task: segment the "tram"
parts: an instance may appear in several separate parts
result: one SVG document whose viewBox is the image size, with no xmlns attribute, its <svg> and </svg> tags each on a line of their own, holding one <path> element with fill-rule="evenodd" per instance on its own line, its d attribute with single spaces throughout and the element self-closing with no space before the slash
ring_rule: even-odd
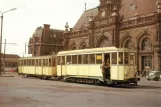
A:
<svg viewBox="0 0 161 107">
<path fill-rule="evenodd" d="M 57 72 L 56 74 L 56 55 L 47 55 L 49 56 L 44 56 L 28 57 L 23 57 L 19 59 L 18 70 L 19 68 L 19 75 L 24 75 L 28 77 L 29 76 L 33 76 L 43 79 L 48 79 L 54 76 L 56 76 Z"/>
<path fill-rule="evenodd" d="M 136 51 L 131 49 L 123 48 L 110 47 L 106 47 L 104 48 L 84 49 L 80 50 L 64 51 L 58 53 L 57 56 L 57 76 L 61 76 L 65 77 L 65 79 L 72 81 L 80 81 L 99 82 L 103 82 L 103 78 L 101 69 L 100 67 L 103 61 L 107 62 L 108 61 L 109 61 L 111 66 L 110 69 L 110 78 L 106 78 L 107 80 L 107 84 L 127 84 L 132 83 L 137 84 L 137 80 L 138 81 L 136 76 L 137 72 L 136 59 Z"/>
<path fill-rule="evenodd" d="M 47 79 L 53 77 L 55 77 L 67 81 L 95 83 L 99 83 L 104 82 L 102 72 L 100 67 L 103 61 L 105 62 L 109 61 L 110 63 L 110 76 L 106 78 L 106 83 L 109 84 L 129 84 L 133 83 L 133 84 L 137 85 L 138 80 L 137 77 L 136 54 L 136 50 L 125 48 L 107 47 L 103 47 L 105 48 L 101 48 L 83 49 L 79 50 L 61 51 L 57 53 L 59 54 L 54 55 L 42 56 L 32 57 L 20 58 L 19 65 L 19 74 L 30 76 L 36 76 L 40 78 Z"/>
</svg>

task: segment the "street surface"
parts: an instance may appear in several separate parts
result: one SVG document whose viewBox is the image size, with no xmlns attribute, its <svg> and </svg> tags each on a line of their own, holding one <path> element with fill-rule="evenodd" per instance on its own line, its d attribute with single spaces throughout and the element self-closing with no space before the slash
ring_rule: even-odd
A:
<svg viewBox="0 0 161 107">
<path fill-rule="evenodd" d="M 28 78 L 20 77 L 16 74 L 3 74 L 4 76 L 0 78 L 0 107 L 161 107 L 161 81 L 148 81 L 144 78 L 139 82 L 139 86 L 136 88 L 114 87 L 109 87 L 92 85 L 86 84 L 70 83 L 57 81 L 47 80 L 42 80 L 34 78 Z"/>
</svg>

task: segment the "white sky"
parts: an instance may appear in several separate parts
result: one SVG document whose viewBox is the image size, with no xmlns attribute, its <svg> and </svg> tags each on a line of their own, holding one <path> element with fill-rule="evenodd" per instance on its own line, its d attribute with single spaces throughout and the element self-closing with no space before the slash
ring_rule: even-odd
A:
<svg viewBox="0 0 161 107">
<path fill-rule="evenodd" d="M 60 29 L 64 30 L 65 28 L 64 27 L 67 21 L 69 23 L 69 27 L 73 27 L 84 11 L 85 9 L 85 1 L 87 4 L 87 9 L 93 8 L 98 6 L 99 4 L 99 0 L 0 0 L 0 12 L 4 12 L 13 8 L 17 8 L 17 9 L 4 14 L 3 29 L 3 44 L 4 42 L 5 38 L 7 43 L 15 43 L 18 45 L 8 44 L 6 46 L 6 54 L 17 54 L 21 56 L 22 56 L 25 51 L 25 42 L 28 42 L 29 38 L 31 37 L 35 30 L 38 26 L 43 26 L 43 24 L 50 24 L 51 26 L 50 28 Z M 2 45 L 2 54 L 4 51 L 4 45 Z"/>
</svg>

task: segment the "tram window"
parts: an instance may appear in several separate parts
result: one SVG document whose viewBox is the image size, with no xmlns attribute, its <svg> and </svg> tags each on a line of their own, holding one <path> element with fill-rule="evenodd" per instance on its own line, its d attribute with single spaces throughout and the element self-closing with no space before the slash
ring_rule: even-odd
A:
<svg viewBox="0 0 161 107">
<path fill-rule="evenodd" d="M 45 59 L 42 59 L 42 65 L 45 66 Z"/>
<path fill-rule="evenodd" d="M 46 66 L 50 65 L 48 63 L 48 59 L 45 59 L 45 66 Z"/>
<path fill-rule="evenodd" d="M 31 60 L 29 60 L 29 66 L 33 65 L 32 64 Z"/>
<path fill-rule="evenodd" d="M 49 59 L 49 66 L 50 68 L 52 64 L 51 63 L 51 59 Z"/>
<path fill-rule="evenodd" d="M 65 56 L 62 56 L 61 59 L 61 64 L 64 65 L 65 65 Z"/>
<path fill-rule="evenodd" d="M 66 64 L 72 64 L 71 61 L 71 56 L 67 56 L 67 59 Z"/>
<path fill-rule="evenodd" d="M 117 53 L 112 53 L 112 64 L 117 64 Z"/>
<path fill-rule="evenodd" d="M 102 64 L 102 54 L 96 54 L 96 64 Z"/>
<path fill-rule="evenodd" d="M 52 61 L 52 65 L 55 66 L 55 59 L 53 57 Z M 60 62 L 60 61 L 59 60 L 59 62 Z"/>
<path fill-rule="evenodd" d="M 128 55 L 127 51 L 124 55 L 125 55 L 124 58 L 124 63 L 127 64 L 129 63 Z"/>
<path fill-rule="evenodd" d="M 82 55 L 83 64 L 88 64 L 88 55 L 84 54 L 85 55 Z"/>
<path fill-rule="evenodd" d="M 72 64 L 77 64 L 77 55 L 73 55 L 72 58 Z"/>
<path fill-rule="evenodd" d="M 82 55 L 78 55 L 78 64 L 82 64 Z"/>
<path fill-rule="evenodd" d="M 60 65 L 60 56 L 58 56 L 57 59 L 57 65 Z M 53 62 L 53 64 L 54 64 L 54 63 Z"/>
<path fill-rule="evenodd" d="M 26 60 L 26 66 L 28 66 L 28 60 Z"/>
<path fill-rule="evenodd" d="M 95 54 L 90 54 L 89 57 L 89 64 L 95 64 Z"/>
<path fill-rule="evenodd" d="M 38 66 L 38 59 L 36 59 L 36 66 Z"/>
<path fill-rule="evenodd" d="M 123 52 L 120 52 L 119 55 L 118 60 L 119 64 L 123 64 Z"/>
<path fill-rule="evenodd" d="M 36 60 L 32 59 L 32 66 L 35 66 L 35 61 Z"/>
</svg>

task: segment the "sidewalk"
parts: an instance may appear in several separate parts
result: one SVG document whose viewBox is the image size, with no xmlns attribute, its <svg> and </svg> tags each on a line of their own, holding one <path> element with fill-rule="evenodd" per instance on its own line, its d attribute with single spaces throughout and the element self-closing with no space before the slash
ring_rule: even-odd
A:
<svg viewBox="0 0 161 107">
<path fill-rule="evenodd" d="M 18 73 L 8 72 L 4 72 L 6 73 L 2 73 L 0 76 L 1 77 L 14 77 L 16 73 L 17 74 Z"/>
</svg>

